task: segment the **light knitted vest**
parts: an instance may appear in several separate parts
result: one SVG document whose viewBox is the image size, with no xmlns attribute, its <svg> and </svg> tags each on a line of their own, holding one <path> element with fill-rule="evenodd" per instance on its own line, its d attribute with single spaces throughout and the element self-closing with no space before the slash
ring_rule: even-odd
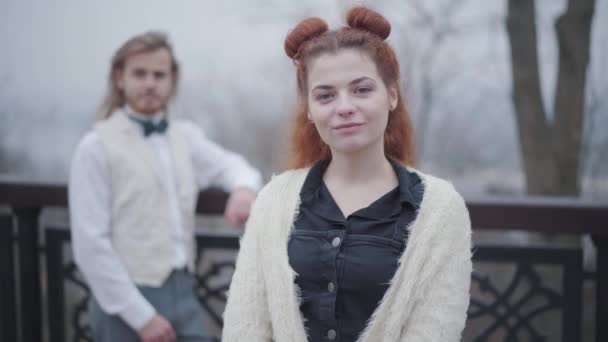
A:
<svg viewBox="0 0 608 342">
<path fill-rule="evenodd" d="M 175 256 L 175 244 L 171 237 L 171 231 L 176 228 L 171 226 L 168 200 L 162 187 L 161 181 L 155 170 L 153 156 L 145 144 L 141 133 L 122 111 L 116 111 L 110 118 L 98 123 L 95 127 L 107 152 L 111 174 L 111 241 L 116 252 L 125 266 L 133 282 L 138 285 L 159 287 L 171 272 Z M 193 173 L 193 167 L 188 145 L 180 131 L 179 122 L 172 122 L 167 131 L 167 135 L 173 160 L 175 178 L 182 223 L 189 248 L 188 252 L 189 268 L 193 267 L 194 235 L 194 213 L 198 192 Z"/>
</svg>

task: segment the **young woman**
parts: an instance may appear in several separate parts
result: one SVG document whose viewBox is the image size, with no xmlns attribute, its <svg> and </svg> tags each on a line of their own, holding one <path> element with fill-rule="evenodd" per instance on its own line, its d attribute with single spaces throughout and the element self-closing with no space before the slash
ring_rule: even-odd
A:
<svg viewBox="0 0 608 342">
<path fill-rule="evenodd" d="M 412 127 L 400 93 L 398 64 L 393 50 L 385 41 L 390 32 L 390 24 L 379 14 L 367 8 L 357 7 L 348 12 L 346 27 L 330 31 L 322 19 L 310 18 L 300 22 L 286 38 L 285 51 L 296 64 L 300 106 L 296 114 L 291 169 L 276 177 L 262 190 L 255 203 L 243 237 L 224 317 L 223 341 L 264 341 L 291 342 L 318 341 L 442 341 L 459 341 L 466 320 L 471 269 L 471 234 L 469 216 L 463 200 L 449 183 L 417 171 L 409 166 L 413 161 Z"/>
</svg>

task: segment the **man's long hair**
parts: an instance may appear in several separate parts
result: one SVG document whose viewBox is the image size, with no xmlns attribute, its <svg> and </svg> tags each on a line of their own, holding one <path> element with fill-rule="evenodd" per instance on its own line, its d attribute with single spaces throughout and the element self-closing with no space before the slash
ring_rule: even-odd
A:
<svg viewBox="0 0 608 342">
<path fill-rule="evenodd" d="M 175 95 L 177 88 L 177 83 L 179 76 L 179 65 L 174 55 L 172 46 L 166 34 L 154 31 L 150 31 L 133 37 L 124 43 L 115 53 L 111 61 L 111 66 L 108 78 L 108 91 L 98 111 L 98 119 L 107 119 L 117 109 L 124 106 L 126 101 L 123 91 L 118 88 L 117 81 L 125 66 L 126 62 L 129 57 L 142 53 L 147 53 L 156 51 L 160 49 L 166 49 L 169 53 L 171 57 L 171 66 L 173 81 L 173 92 L 171 96 Z"/>
</svg>

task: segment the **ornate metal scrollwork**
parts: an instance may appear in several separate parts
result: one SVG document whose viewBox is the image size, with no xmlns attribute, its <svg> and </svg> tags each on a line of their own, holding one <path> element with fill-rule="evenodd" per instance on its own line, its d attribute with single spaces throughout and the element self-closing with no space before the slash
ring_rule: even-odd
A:
<svg viewBox="0 0 608 342">
<path fill-rule="evenodd" d="M 227 293 L 229 286 L 231 277 L 235 266 L 233 261 L 223 261 L 211 263 L 201 272 L 195 275 L 197 282 L 195 291 L 202 306 L 214 322 L 221 328 L 223 321 L 221 317 L 223 307 L 227 299 Z M 77 298 L 70 317 L 70 321 L 73 333 L 72 338 L 73 341 L 93 341 L 91 329 L 88 316 L 88 306 L 90 298 L 90 290 L 82 275 L 73 261 L 70 261 L 63 266 L 63 277 L 66 284 L 70 284 L 78 288 L 84 294 Z M 219 337 L 210 337 L 208 341 L 219 341 Z M 201 262 L 200 258 L 197 258 L 197 265 Z M 216 303 L 215 307 L 212 303 Z"/>
<path fill-rule="evenodd" d="M 217 324 L 221 327 L 223 325 L 222 312 L 217 312 L 217 310 L 211 306 L 211 302 L 214 301 L 225 304 L 227 299 L 227 293 L 230 283 L 231 277 L 226 277 L 227 271 L 230 275 L 234 270 L 235 266 L 234 262 L 225 261 L 223 262 L 213 263 L 205 273 L 196 276 L 198 283 L 197 293 L 200 303 L 214 321 Z M 224 276 L 224 281 L 216 285 L 210 285 L 215 282 L 211 279 Z"/>
<path fill-rule="evenodd" d="M 520 341 L 518 336 L 522 334 L 526 336 L 523 341 L 543 342 L 547 339 L 530 323 L 534 318 L 553 310 L 559 310 L 562 306 L 562 296 L 552 289 L 544 285 L 540 276 L 531 265 L 519 263 L 513 276 L 503 292 L 492 282 L 489 276 L 474 272 L 472 276 L 473 287 L 477 287 L 484 298 L 491 298 L 488 302 L 472 296 L 468 315 L 470 321 L 487 315 L 493 317 L 493 322 L 488 326 L 476 337 L 474 341 L 487 341 L 498 331 L 502 329 L 504 333 L 504 341 Z M 527 288 L 521 294 L 517 295 L 523 288 Z M 535 305 L 530 303 L 540 303 Z"/>
<path fill-rule="evenodd" d="M 74 332 L 73 337 L 73 341 L 92 341 L 92 334 L 88 319 L 88 305 L 90 297 L 90 290 L 74 262 L 71 261 L 64 266 L 64 276 L 66 281 L 76 286 L 84 292 L 84 296 L 78 299 L 73 310 L 71 318 L 71 323 Z"/>
<path fill-rule="evenodd" d="M 468 340 L 477 342 L 502 340 L 506 342 L 529 341 L 547 341 L 548 337 L 532 322 L 540 317 L 561 312 L 562 328 L 562 341 L 567 342 L 573 339 L 567 336 L 580 336 L 580 326 L 573 323 L 580 314 L 581 255 L 580 250 L 515 247 L 488 246 L 477 249 L 474 257 L 476 268 L 481 264 L 506 265 L 515 271 L 509 273 L 492 271 L 485 275 L 476 270 L 472 276 L 472 295 L 468 315 L 467 329 L 472 327 Z M 221 314 L 227 298 L 227 293 L 235 265 L 233 256 L 227 257 L 226 252 L 235 252 L 238 245 L 238 238 L 224 238 L 216 240 L 206 238 L 204 248 L 199 244 L 199 252 L 196 262 L 196 293 L 204 309 L 216 326 L 215 332 L 221 329 L 223 323 Z M 63 264 L 60 282 L 64 293 L 67 283 L 77 287 L 75 302 L 70 318 L 72 341 L 93 341 L 88 319 L 88 303 L 91 294 L 86 282 L 74 263 L 71 261 Z M 560 277 L 562 284 L 561 292 L 549 287 L 554 281 L 547 281 L 546 274 L 536 269 L 540 265 L 550 265 L 557 266 L 563 270 Z M 217 260 L 206 253 L 210 250 L 220 251 L 223 259 Z M 55 315 L 64 315 L 59 306 L 49 311 Z M 65 244 L 69 242 L 69 236 L 60 240 L 54 240 Z M 210 337 L 210 341 L 219 341 L 219 336 Z M 50 279 L 55 279 L 56 275 L 49 274 Z M 60 264 L 63 258 L 56 257 Z M 564 326 L 570 330 L 565 333 Z"/>
</svg>

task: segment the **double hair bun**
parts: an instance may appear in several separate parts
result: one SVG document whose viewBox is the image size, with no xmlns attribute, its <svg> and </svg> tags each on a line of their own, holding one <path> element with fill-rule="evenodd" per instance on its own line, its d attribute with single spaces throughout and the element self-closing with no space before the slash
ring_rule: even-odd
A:
<svg viewBox="0 0 608 342">
<path fill-rule="evenodd" d="M 298 59 L 298 54 L 303 44 L 316 37 L 328 31 L 328 25 L 323 19 L 316 17 L 303 19 L 287 36 L 284 43 L 285 51 L 288 57 L 294 59 Z M 384 40 L 389 36 L 391 28 L 390 23 L 379 13 L 365 7 L 354 7 L 347 14 L 346 20 L 348 27 L 369 32 L 378 36 Z"/>
</svg>

